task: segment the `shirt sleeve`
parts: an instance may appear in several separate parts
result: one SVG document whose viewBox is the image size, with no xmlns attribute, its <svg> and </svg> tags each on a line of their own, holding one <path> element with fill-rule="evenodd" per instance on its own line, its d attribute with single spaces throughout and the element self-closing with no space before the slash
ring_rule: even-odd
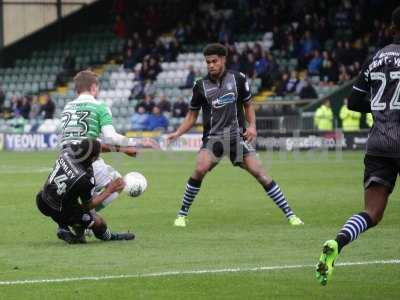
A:
<svg viewBox="0 0 400 300">
<path fill-rule="evenodd" d="M 200 85 L 200 81 L 197 81 L 193 88 L 193 93 L 192 98 L 190 102 L 189 109 L 195 111 L 197 111 L 201 109 L 203 96 L 202 89 L 202 88 Z"/>
<path fill-rule="evenodd" d="M 370 84 L 369 75 L 370 75 L 369 66 L 371 62 L 371 58 L 369 59 L 367 59 L 367 60 L 362 67 L 362 68 L 359 74 L 356 79 L 356 80 L 353 86 L 353 89 L 364 93 L 369 93 L 370 88 Z"/>
<path fill-rule="evenodd" d="M 250 101 L 252 97 L 249 83 L 245 75 L 246 74 L 241 73 L 240 72 L 236 78 L 237 82 L 238 100 L 239 101 L 243 103 L 249 102 Z"/>
<path fill-rule="evenodd" d="M 94 190 L 95 186 L 94 182 L 94 177 L 91 176 L 87 174 L 83 176 L 79 179 L 79 180 L 75 185 L 74 189 L 76 194 L 80 199 L 82 203 L 82 204 L 86 204 L 90 202 L 94 194 Z"/>
<path fill-rule="evenodd" d="M 107 125 L 112 125 L 113 121 L 112 118 L 112 114 L 109 108 L 105 104 L 101 104 L 99 107 L 98 115 L 99 119 L 99 124 L 100 128 Z"/>
</svg>

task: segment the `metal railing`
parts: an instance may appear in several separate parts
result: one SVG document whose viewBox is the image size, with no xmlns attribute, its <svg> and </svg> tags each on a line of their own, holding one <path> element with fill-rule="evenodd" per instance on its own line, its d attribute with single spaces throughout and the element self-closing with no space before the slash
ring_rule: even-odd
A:
<svg viewBox="0 0 400 300">
<path fill-rule="evenodd" d="M 314 112 L 308 112 L 301 115 L 294 115 L 271 117 L 258 117 L 256 121 L 257 129 L 260 133 L 265 132 L 275 132 L 284 133 L 291 132 L 299 130 L 304 131 L 310 131 L 315 130 L 314 123 Z"/>
</svg>

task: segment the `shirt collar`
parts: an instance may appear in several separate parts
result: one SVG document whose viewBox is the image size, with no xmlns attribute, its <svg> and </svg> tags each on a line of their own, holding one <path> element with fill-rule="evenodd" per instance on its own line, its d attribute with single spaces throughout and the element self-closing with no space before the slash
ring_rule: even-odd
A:
<svg viewBox="0 0 400 300">
<path fill-rule="evenodd" d="M 227 73 L 227 70 L 226 67 L 219 80 L 220 81 L 219 82 L 222 82 Z M 215 80 L 211 78 L 210 74 L 208 74 L 207 77 L 211 82 L 216 83 L 218 82 L 218 81 L 218 80 Z"/>
<path fill-rule="evenodd" d="M 83 100 L 96 101 L 96 100 L 92 95 L 88 94 L 81 94 L 81 96 L 80 94 L 76 100 L 80 101 Z"/>
</svg>

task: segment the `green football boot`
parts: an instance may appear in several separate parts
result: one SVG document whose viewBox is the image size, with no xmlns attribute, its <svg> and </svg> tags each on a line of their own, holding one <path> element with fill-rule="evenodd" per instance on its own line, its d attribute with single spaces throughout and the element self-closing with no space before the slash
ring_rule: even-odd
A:
<svg viewBox="0 0 400 300">
<path fill-rule="evenodd" d="M 326 285 L 328 281 L 332 276 L 335 261 L 339 254 L 338 251 L 338 244 L 336 240 L 329 240 L 324 243 L 322 253 L 319 259 L 319 261 L 316 267 L 316 277 L 318 281 L 319 281 L 321 285 Z"/>
<path fill-rule="evenodd" d="M 288 218 L 289 224 L 293 226 L 297 226 L 304 225 L 304 223 L 300 218 L 295 215 L 293 215 Z"/>
<path fill-rule="evenodd" d="M 187 219 L 187 217 L 182 215 L 178 215 L 174 222 L 174 226 L 179 227 L 186 227 Z"/>
</svg>

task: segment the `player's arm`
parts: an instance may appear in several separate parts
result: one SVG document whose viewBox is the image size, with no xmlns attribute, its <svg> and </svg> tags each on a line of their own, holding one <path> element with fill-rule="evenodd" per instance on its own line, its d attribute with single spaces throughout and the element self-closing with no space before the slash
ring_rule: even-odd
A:
<svg viewBox="0 0 400 300">
<path fill-rule="evenodd" d="M 173 141 L 188 131 L 194 126 L 196 122 L 198 117 L 199 111 L 189 110 L 184 120 L 175 132 L 172 133 L 167 136 L 167 144 L 171 143 Z"/>
<path fill-rule="evenodd" d="M 112 194 L 115 192 L 120 192 L 125 187 L 125 183 L 122 178 L 117 178 L 117 179 L 109 183 L 104 191 L 98 195 L 92 198 L 87 204 L 87 208 L 90 210 L 95 208 L 101 204 L 107 198 Z"/>
<path fill-rule="evenodd" d="M 243 104 L 245 116 L 246 120 L 248 124 L 243 136 L 247 142 L 251 143 L 255 142 L 257 136 L 256 125 L 256 120 L 255 111 L 251 101 L 252 99 L 249 82 L 247 81 L 246 77 L 243 73 L 239 73 L 235 78 L 237 82 L 238 94 L 238 100 Z"/>
<path fill-rule="evenodd" d="M 98 107 L 98 118 L 99 125 L 101 129 L 102 138 L 105 144 L 112 146 L 116 146 L 123 147 L 121 151 L 131 156 L 133 149 L 129 147 L 144 147 L 159 148 L 158 144 L 153 140 L 148 139 L 140 140 L 133 138 L 129 138 L 116 132 L 116 131 L 113 125 L 112 117 L 110 109 L 104 104 Z M 104 150 L 107 151 L 107 149 Z"/>
<path fill-rule="evenodd" d="M 362 68 L 353 86 L 348 102 L 348 108 L 353 111 L 359 111 L 357 112 L 367 113 L 371 112 L 371 105 L 369 100 L 370 92 L 369 64 L 371 63 L 371 58 L 364 63 Z"/>
<path fill-rule="evenodd" d="M 125 184 L 125 183 L 122 178 L 117 178 L 117 179 L 110 182 L 102 193 L 93 197 L 92 195 L 92 191 L 91 190 L 93 186 L 87 184 L 83 186 L 83 191 L 82 189 L 79 195 L 82 202 L 82 205 L 88 210 L 94 209 L 95 208 L 101 204 L 107 198 L 112 194 L 115 192 L 119 192 L 124 188 Z"/>
<path fill-rule="evenodd" d="M 370 113 L 371 111 L 371 106 L 369 100 L 369 93 L 362 91 L 357 90 L 353 88 L 353 89 L 349 98 L 348 103 L 348 107 L 350 110 L 359 112 L 364 113 Z"/>
<path fill-rule="evenodd" d="M 130 146 L 125 146 L 127 147 L 121 146 L 115 146 L 101 143 L 101 152 L 105 153 L 112 152 L 120 152 L 125 154 L 131 157 L 135 157 L 138 153 L 138 149 L 136 147 Z"/>
<path fill-rule="evenodd" d="M 245 117 L 248 124 L 248 126 L 245 131 L 243 135 L 246 140 L 250 143 L 254 142 L 257 136 L 256 125 L 256 117 L 254 108 L 251 101 L 248 101 L 244 103 L 244 107 Z"/>
<path fill-rule="evenodd" d="M 193 94 L 192 98 L 190 102 L 189 111 L 186 116 L 184 120 L 181 124 L 176 131 L 168 135 L 166 141 L 168 145 L 170 143 L 191 129 L 195 124 L 197 120 L 203 99 L 204 96 L 203 96 L 201 88 L 199 82 L 196 82 L 195 86 L 193 88 Z"/>
</svg>

